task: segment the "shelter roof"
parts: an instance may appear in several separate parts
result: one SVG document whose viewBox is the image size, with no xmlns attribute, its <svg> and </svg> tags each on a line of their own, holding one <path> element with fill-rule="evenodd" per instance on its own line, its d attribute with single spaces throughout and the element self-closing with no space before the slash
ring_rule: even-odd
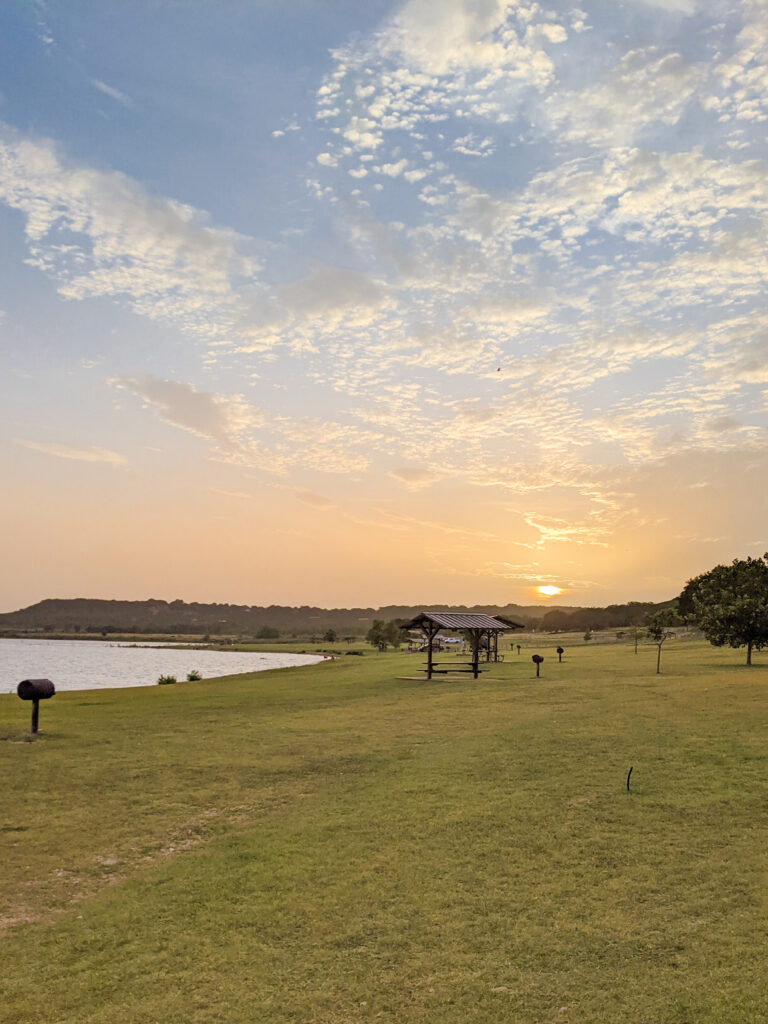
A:
<svg viewBox="0 0 768 1024">
<path fill-rule="evenodd" d="M 511 629 L 526 629 L 525 625 L 517 622 L 508 617 L 502 616 L 494 616 L 498 621 L 507 625 Z"/>
<path fill-rule="evenodd" d="M 445 629 L 452 630 L 478 629 L 498 632 L 505 631 L 511 628 L 523 628 L 517 624 L 512 624 L 510 620 L 503 620 L 479 613 L 461 613 L 423 612 L 410 622 L 404 625 L 403 629 L 421 627 L 427 620 Z"/>
</svg>

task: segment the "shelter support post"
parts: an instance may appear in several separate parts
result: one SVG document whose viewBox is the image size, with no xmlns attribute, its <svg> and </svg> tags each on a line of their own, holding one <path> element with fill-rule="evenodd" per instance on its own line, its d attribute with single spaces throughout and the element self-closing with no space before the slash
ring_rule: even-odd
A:
<svg viewBox="0 0 768 1024">
<path fill-rule="evenodd" d="M 476 680 L 479 675 L 479 664 L 481 641 L 483 633 L 483 629 L 469 629 L 472 655 L 472 670 L 473 676 Z"/>
<path fill-rule="evenodd" d="M 422 627 L 427 639 L 427 679 L 431 680 L 433 673 L 433 641 L 440 629 L 439 625 L 432 623 L 427 623 Z"/>
</svg>

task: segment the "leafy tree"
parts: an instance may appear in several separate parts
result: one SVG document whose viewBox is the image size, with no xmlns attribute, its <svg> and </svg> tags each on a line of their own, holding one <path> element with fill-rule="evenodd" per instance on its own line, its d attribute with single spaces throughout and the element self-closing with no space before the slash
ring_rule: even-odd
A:
<svg viewBox="0 0 768 1024">
<path fill-rule="evenodd" d="M 258 630 L 255 635 L 257 639 L 278 639 L 280 634 L 277 628 L 265 625 Z"/>
<path fill-rule="evenodd" d="M 372 624 L 366 634 L 366 639 L 373 647 L 379 647 L 382 642 L 382 635 L 385 625 L 384 620 L 374 619 Z"/>
<path fill-rule="evenodd" d="M 636 625 L 632 630 L 630 634 L 633 640 L 634 646 L 634 653 L 637 654 L 638 652 L 638 643 L 639 639 L 645 635 L 643 631 L 639 629 Z"/>
<path fill-rule="evenodd" d="M 323 636 L 324 641 L 333 643 L 337 641 L 338 637 L 337 633 L 334 629 L 330 628 L 326 630 Z"/>
<path fill-rule="evenodd" d="M 752 651 L 768 647 L 768 553 L 763 558 L 734 560 L 731 565 L 720 565 L 688 582 L 680 597 L 680 611 L 687 621 L 693 622 L 714 646 L 747 647 L 746 665 L 752 665 Z"/>
<path fill-rule="evenodd" d="M 674 612 L 669 609 L 650 614 L 646 621 L 646 628 L 647 634 L 653 644 L 657 646 L 657 661 L 656 674 L 660 674 L 661 653 L 664 642 L 675 635 L 669 627 L 675 624 L 676 617 Z"/>
<path fill-rule="evenodd" d="M 559 609 L 553 609 L 545 614 L 541 621 L 541 630 L 545 631 L 554 632 L 564 631 L 573 628 L 573 617 L 568 613 Z"/>
<path fill-rule="evenodd" d="M 401 645 L 403 639 L 398 620 L 393 619 L 389 621 L 374 619 L 373 623 L 366 635 L 366 640 L 380 650 L 386 650 L 387 646 L 391 645 L 397 648 Z"/>
</svg>

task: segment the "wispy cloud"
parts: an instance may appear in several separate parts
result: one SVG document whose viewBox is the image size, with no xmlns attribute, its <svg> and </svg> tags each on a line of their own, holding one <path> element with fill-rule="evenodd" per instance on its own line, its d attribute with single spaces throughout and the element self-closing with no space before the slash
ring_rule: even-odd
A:
<svg viewBox="0 0 768 1024">
<path fill-rule="evenodd" d="M 119 90 L 98 79 L 92 78 L 90 81 L 94 88 L 116 101 L 125 107 L 131 107 L 133 104 L 131 99 L 125 94 Z"/>
<path fill-rule="evenodd" d="M 304 467 L 328 473 L 342 473 L 365 469 L 368 464 L 370 447 L 377 437 L 373 432 L 338 422 L 307 417 L 291 417 L 268 412 L 250 403 L 241 395 L 225 395 L 200 391 L 192 384 L 144 375 L 136 378 L 123 376 L 111 378 L 109 382 L 114 387 L 131 392 L 153 408 L 163 421 L 210 442 L 214 456 L 219 460 L 239 465 L 258 468 L 272 474 L 284 475 L 291 467 Z"/>
<path fill-rule="evenodd" d="M 403 483 L 406 487 L 419 489 L 428 486 L 436 481 L 440 478 L 440 473 L 433 469 L 425 467 L 411 466 L 404 466 L 392 470 L 390 475 L 397 480 Z"/>
<path fill-rule="evenodd" d="M 245 307 L 241 286 L 256 273 L 257 262 L 237 249 L 233 232 L 208 226 L 206 214 L 171 199 L 154 196 L 124 174 L 75 165 L 62 158 L 52 142 L 27 140 L 7 128 L 0 128 L 0 201 L 25 214 L 30 263 L 55 279 L 59 293 L 68 300 L 107 297 L 126 302 L 139 315 L 177 325 L 184 332 L 213 342 L 234 334 Z"/>
<path fill-rule="evenodd" d="M 26 448 L 62 459 L 96 463 L 104 463 L 114 466 L 121 466 L 128 463 L 125 457 L 113 451 L 94 446 L 85 448 L 81 448 L 55 443 L 36 442 L 17 438 L 16 443 Z"/>
</svg>

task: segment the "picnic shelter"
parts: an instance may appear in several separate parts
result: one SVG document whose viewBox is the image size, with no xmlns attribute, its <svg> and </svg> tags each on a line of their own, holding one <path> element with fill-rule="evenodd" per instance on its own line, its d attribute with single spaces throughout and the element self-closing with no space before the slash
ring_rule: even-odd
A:
<svg viewBox="0 0 768 1024">
<path fill-rule="evenodd" d="M 476 680 L 480 672 L 479 666 L 481 649 L 485 643 L 485 660 L 497 662 L 503 657 L 498 654 L 498 639 L 500 634 L 515 629 L 523 629 L 524 626 L 510 619 L 477 613 L 422 612 L 412 620 L 400 627 L 404 630 L 420 630 L 425 642 L 427 655 L 426 670 L 426 679 L 431 679 L 434 674 L 446 674 L 456 672 L 471 672 Z M 455 667 L 446 663 L 436 664 L 434 660 L 434 639 L 442 631 L 464 633 L 469 641 L 471 661 L 459 663 L 462 667 Z"/>
</svg>

